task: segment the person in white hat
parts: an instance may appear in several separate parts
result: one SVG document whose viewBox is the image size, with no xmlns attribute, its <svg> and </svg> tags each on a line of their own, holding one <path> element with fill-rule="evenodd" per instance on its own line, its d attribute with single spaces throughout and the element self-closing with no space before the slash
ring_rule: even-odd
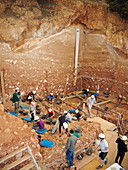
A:
<svg viewBox="0 0 128 170">
<path fill-rule="evenodd" d="M 49 97 L 48 95 L 47 97 L 49 102 L 52 104 L 54 101 L 55 95 L 54 97 L 53 93 L 50 93 Z"/>
<path fill-rule="evenodd" d="M 89 96 L 87 100 L 88 109 L 89 117 L 91 114 L 91 109 L 94 103 L 95 104 L 96 103 L 95 96 L 93 94 L 90 98 Z"/>
<path fill-rule="evenodd" d="M 66 134 L 68 133 L 68 127 L 66 127 L 67 122 L 66 122 L 65 114 L 67 111 L 64 112 L 64 114 L 60 116 L 60 115 L 58 119 L 59 120 L 59 137 L 61 137 L 61 127 L 63 127 L 65 129 L 65 132 Z M 66 124 L 65 124 L 66 123 Z"/>
<path fill-rule="evenodd" d="M 118 160 L 120 157 L 119 164 L 121 166 L 124 156 L 125 156 L 125 152 L 127 152 L 127 144 L 124 142 L 127 140 L 127 136 L 122 136 L 122 139 L 118 138 L 117 137 L 116 143 L 118 144 L 118 148 L 117 155 L 115 159 L 115 163 L 118 163 Z"/>
<path fill-rule="evenodd" d="M 15 113 L 18 114 L 19 114 L 19 109 L 20 95 L 19 89 L 18 86 L 15 90 L 15 93 L 13 95 L 12 102 L 14 103 L 15 107 Z"/>
<path fill-rule="evenodd" d="M 108 143 L 105 139 L 105 136 L 102 132 L 100 135 L 99 133 L 100 143 L 100 147 L 98 147 L 99 156 L 100 164 L 97 168 L 96 166 L 96 169 L 100 169 L 103 168 L 102 162 L 103 163 L 104 161 L 106 166 L 107 165 L 108 159 L 106 158 L 105 160 L 106 155 L 107 157 L 108 151 Z"/>
<path fill-rule="evenodd" d="M 76 109 L 75 113 L 77 114 L 75 115 L 78 121 L 79 121 L 81 116 L 82 116 L 78 109 Z"/>
<path fill-rule="evenodd" d="M 49 108 L 47 111 L 48 117 L 49 117 L 53 118 L 55 115 L 55 113 L 52 108 Z"/>
<path fill-rule="evenodd" d="M 37 91 L 30 91 L 32 92 L 28 93 L 27 98 L 27 100 L 29 100 L 28 97 L 32 97 L 32 100 L 35 100 L 35 96 L 36 94 L 39 98 L 40 96 L 35 92 Z"/>
</svg>

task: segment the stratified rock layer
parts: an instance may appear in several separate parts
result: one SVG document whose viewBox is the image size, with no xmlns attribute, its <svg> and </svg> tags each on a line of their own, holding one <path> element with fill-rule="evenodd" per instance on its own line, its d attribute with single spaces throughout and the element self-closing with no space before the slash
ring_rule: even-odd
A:
<svg viewBox="0 0 128 170">
<path fill-rule="evenodd" d="M 80 43 L 78 63 L 79 63 L 78 71 L 77 88 L 79 90 L 82 82 L 83 88 L 89 87 L 92 90 L 97 90 L 98 86 L 102 90 L 108 89 L 110 93 L 116 96 L 120 95 L 124 96 L 128 101 L 128 73 L 128 61 L 127 57 L 128 49 L 127 47 L 128 27 L 127 21 L 122 20 L 116 13 L 110 13 L 105 3 L 101 1 L 93 2 L 95 1 L 85 1 L 79 0 L 75 1 L 63 0 L 65 1 L 57 0 L 49 0 L 45 2 L 41 0 L 34 0 L 32 1 L 5 1 L 5 3 L 1 2 L 0 34 L 1 45 L 0 43 L 1 62 L 0 67 L 5 70 L 5 88 L 7 96 L 6 97 L 12 96 L 13 90 L 16 86 L 19 86 L 21 91 L 26 93 L 33 89 L 38 88 L 38 93 L 39 93 L 45 96 L 52 92 L 56 94 L 64 94 L 64 89 L 67 93 L 75 89 L 73 86 L 74 62 L 75 46 L 75 32 L 78 27 L 80 30 Z M 67 87 L 65 88 L 65 83 L 67 83 Z"/>
</svg>

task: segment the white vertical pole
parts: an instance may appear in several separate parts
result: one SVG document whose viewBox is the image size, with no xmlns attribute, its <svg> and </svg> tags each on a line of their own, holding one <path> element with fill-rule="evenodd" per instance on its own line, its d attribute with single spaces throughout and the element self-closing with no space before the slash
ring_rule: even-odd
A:
<svg viewBox="0 0 128 170">
<path fill-rule="evenodd" d="M 78 57 L 79 43 L 79 34 L 80 30 L 78 28 L 76 31 L 76 44 L 75 57 L 75 68 L 74 81 L 74 87 L 76 85 L 77 73 Z"/>
</svg>

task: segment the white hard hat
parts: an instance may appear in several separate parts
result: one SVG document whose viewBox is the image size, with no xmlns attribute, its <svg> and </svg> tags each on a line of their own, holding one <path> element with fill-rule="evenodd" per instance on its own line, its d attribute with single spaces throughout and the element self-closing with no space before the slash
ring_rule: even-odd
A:
<svg viewBox="0 0 128 170">
<path fill-rule="evenodd" d="M 90 97 L 94 99 L 96 97 L 93 95 Z"/>
<path fill-rule="evenodd" d="M 33 94 L 36 94 L 36 91 L 33 91 Z"/>
<path fill-rule="evenodd" d="M 101 133 L 100 135 L 99 133 L 99 138 L 104 139 L 105 137 L 105 135 Z"/>
<path fill-rule="evenodd" d="M 50 93 L 50 95 L 53 95 L 53 93 Z"/>
<path fill-rule="evenodd" d="M 49 112 L 53 111 L 51 110 L 53 109 L 49 108 Z"/>
<path fill-rule="evenodd" d="M 32 99 L 31 95 L 30 97 L 29 95 L 28 100 Z"/>
<path fill-rule="evenodd" d="M 35 116 L 35 120 L 39 120 L 39 117 L 37 116 Z"/>
<path fill-rule="evenodd" d="M 74 112 L 78 113 L 80 111 L 78 109 Z"/>
<path fill-rule="evenodd" d="M 89 89 L 87 89 L 87 92 L 89 92 Z"/>
<path fill-rule="evenodd" d="M 96 92 L 99 93 L 99 91 Z"/>
<path fill-rule="evenodd" d="M 19 90 L 19 88 L 17 86 L 15 90 Z"/>
<path fill-rule="evenodd" d="M 122 136 L 122 140 L 125 140 L 123 141 L 127 140 L 127 136 Z"/>
<path fill-rule="evenodd" d="M 66 111 L 64 111 L 64 114 L 69 113 Z"/>
</svg>

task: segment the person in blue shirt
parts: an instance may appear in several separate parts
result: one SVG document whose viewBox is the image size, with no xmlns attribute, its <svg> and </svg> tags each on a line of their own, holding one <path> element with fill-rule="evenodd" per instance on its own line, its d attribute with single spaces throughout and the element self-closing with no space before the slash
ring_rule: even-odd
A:
<svg viewBox="0 0 128 170">
<path fill-rule="evenodd" d="M 48 95 L 47 97 L 50 103 L 52 104 L 54 100 L 55 96 L 52 94 L 54 93 L 50 93 L 49 97 Z"/>
</svg>

